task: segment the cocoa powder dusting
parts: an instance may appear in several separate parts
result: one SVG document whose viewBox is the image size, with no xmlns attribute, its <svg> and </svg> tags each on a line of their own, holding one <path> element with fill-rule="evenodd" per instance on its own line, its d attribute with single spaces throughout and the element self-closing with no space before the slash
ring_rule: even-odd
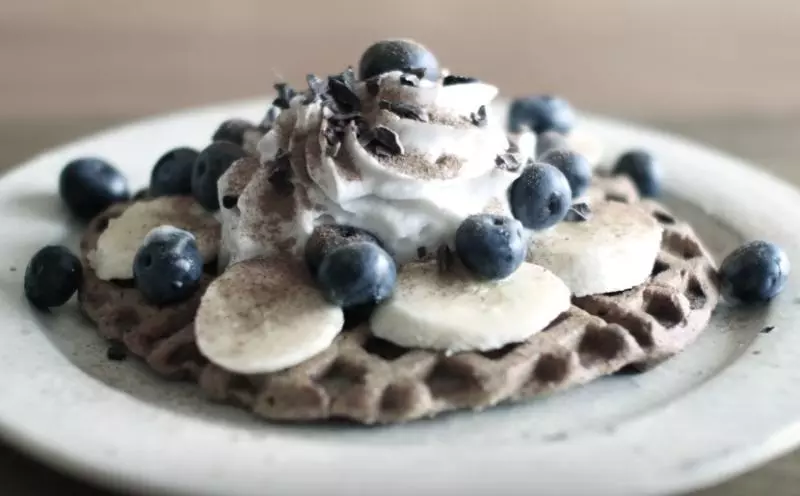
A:
<svg viewBox="0 0 800 496">
<path fill-rule="evenodd" d="M 416 152 L 407 152 L 403 155 L 378 158 L 379 162 L 386 167 L 397 171 L 405 175 L 421 179 L 438 180 L 452 179 L 458 176 L 463 164 L 459 158 L 453 155 L 442 155 L 434 162 L 430 162 L 423 154 Z"/>
</svg>

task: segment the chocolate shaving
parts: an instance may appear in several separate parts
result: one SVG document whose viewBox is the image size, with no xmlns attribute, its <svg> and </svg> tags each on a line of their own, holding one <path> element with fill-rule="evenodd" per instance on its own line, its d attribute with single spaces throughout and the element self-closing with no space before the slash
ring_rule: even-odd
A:
<svg viewBox="0 0 800 496">
<path fill-rule="evenodd" d="M 223 208 L 228 209 L 232 209 L 237 206 L 238 201 L 239 197 L 236 195 L 224 195 L 222 198 L 222 204 Z"/>
<path fill-rule="evenodd" d="M 273 101 L 273 105 L 281 109 L 289 109 L 291 100 L 297 95 L 297 92 L 293 89 L 286 83 L 277 83 L 272 87 L 277 91 L 278 95 Z"/>
<path fill-rule="evenodd" d="M 377 141 L 393 155 L 401 155 L 404 153 L 404 149 L 401 143 L 400 143 L 398 134 L 394 131 L 384 126 L 377 126 L 372 131 L 374 134 L 374 139 Z"/>
<path fill-rule="evenodd" d="M 479 82 L 480 81 L 476 78 L 466 76 L 452 75 L 448 75 L 443 78 L 443 85 L 446 86 L 459 84 L 463 84 Z"/>
<path fill-rule="evenodd" d="M 412 87 L 416 87 L 419 86 L 419 79 L 415 76 L 411 74 L 402 74 L 399 79 L 401 85 Z"/>
<path fill-rule="evenodd" d="M 592 213 L 590 206 L 586 203 L 576 203 L 568 210 L 564 220 L 568 222 L 583 222 L 587 221 L 591 217 Z"/>
<path fill-rule="evenodd" d="M 329 89 L 326 81 L 313 74 L 308 74 L 306 77 L 309 89 L 306 97 L 304 101 L 305 104 L 309 104 L 320 98 L 322 98 Z"/>
<path fill-rule="evenodd" d="M 380 85 L 378 81 L 379 78 L 376 76 L 365 80 L 365 86 L 368 94 L 374 97 L 378 96 L 380 89 Z"/>
<path fill-rule="evenodd" d="M 425 122 L 429 122 L 429 117 L 427 113 L 423 108 L 413 105 L 405 103 L 393 102 L 385 100 L 380 100 L 379 104 L 379 108 L 390 111 L 400 117 Z"/>
<path fill-rule="evenodd" d="M 440 273 L 445 273 L 450 271 L 454 267 L 456 259 L 455 258 L 455 254 L 447 245 L 443 245 L 438 248 L 436 253 L 437 267 Z"/>
<path fill-rule="evenodd" d="M 479 127 L 484 127 L 487 123 L 487 114 L 485 105 L 481 105 L 476 113 L 471 113 L 470 117 L 473 124 Z"/>
<path fill-rule="evenodd" d="M 335 103 L 337 112 L 350 113 L 360 110 L 361 104 L 360 100 L 355 90 L 356 79 L 352 67 L 348 67 L 345 71 L 328 77 L 327 82 L 327 96 Z"/>
<path fill-rule="evenodd" d="M 496 166 L 500 169 L 510 171 L 516 171 L 520 169 L 521 165 L 519 160 L 517 156 L 511 153 L 504 153 L 496 156 L 495 161 Z"/>
<path fill-rule="evenodd" d="M 424 79 L 426 72 L 426 68 L 419 68 L 405 67 L 400 70 L 405 74 L 416 76 L 418 80 Z"/>
<path fill-rule="evenodd" d="M 289 154 L 282 151 L 279 151 L 272 163 L 266 164 L 269 169 L 269 173 L 268 180 L 277 193 L 287 196 L 293 193 L 294 187 L 291 181 L 292 176 L 292 172 Z"/>
</svg>

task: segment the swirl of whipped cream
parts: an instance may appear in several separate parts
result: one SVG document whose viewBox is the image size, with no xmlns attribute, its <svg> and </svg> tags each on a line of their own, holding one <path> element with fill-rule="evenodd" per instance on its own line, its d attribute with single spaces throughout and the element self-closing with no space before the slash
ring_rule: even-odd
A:
<svg viewBox="0 0 800 496">
<path fill-rule="evenodd" d="M 225 223 L 227 246 L 232 262 L 288 250 L 300 250 L 316 225 L 331 222 L 359 227 L 374 233 L 401 264 L 452 242 L 456 228 L 467 215 L 483 212 L 508 214 L 506 189 L 517 176 L 522 160 L 509 142 L 501 123 L 493 123 L 488 108 L 498 89 L 479 81 L 445 85 L 442 80 L 431 82 L 408 73 L 392 72 L 364 81 L 330 80 L 323 91 L 315 90 L 320 80 L 309 79 L 310 92 L 293 97 L 288 109 L 283 110 L 258 146 L 264 171 L 254 174 L 239 196 L 235 214 L 222 217 L 236 220 Z M 219 185 L 221 200 L 228 186 L 238 181 L 224 176 Z"/>
</svg>

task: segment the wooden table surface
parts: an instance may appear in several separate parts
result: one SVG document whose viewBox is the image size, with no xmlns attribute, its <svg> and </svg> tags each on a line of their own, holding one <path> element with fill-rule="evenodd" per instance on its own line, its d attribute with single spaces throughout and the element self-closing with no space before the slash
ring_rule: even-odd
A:
<svg viewBox="0 0 800 496">
<path fill-rule="evenodd" d="M 0 168 L 8 168 L 39 151 L 137 116 L 222 100 L 263 94 L 278 76 L 300 83 L 308 69 L 327 74 L 353 62 L 368 41 L 391 36 L 411 36 L 431 45 L 449 68 L 495 81 L 507 95 L 546 91 L 562 93 L 582 108 L 627 118 L 699 140 L 746 158 L 776 174 L 800 185 L 800 169 L 794 163 L 800 152 L 800 4 L 793 0 L 551 0 L 520 1 L 450 0 L 356 1 L 279 3 L 256 0 L 142 0 L 135 2 L 116 0 L 4 0 L 0 8 Z M 0 444 L 0 493 L 18 495 L 65 494 L 110 495 L 57 473 Z M 800 453 L 792 454 L 717 487 L 694 493 L 698 496 L 800 495 Z"/>
</svg>

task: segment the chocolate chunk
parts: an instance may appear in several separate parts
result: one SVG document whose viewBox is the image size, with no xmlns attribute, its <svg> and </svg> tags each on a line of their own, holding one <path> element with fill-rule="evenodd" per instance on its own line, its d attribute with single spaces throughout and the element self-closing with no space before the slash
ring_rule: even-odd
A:
<svg viewBox="0 0 800 496">
<path fill-rule="evenodd" d="M 322 97 L 328 90 L 328 85 L 326 81 L 313 74 L 308 74 L 306 77 L 309 89 L 304 102 L 305 104 L 309 104 Z"/>
<path fill-rule="evenodd" d="M 487 114 L 485 105 L 481 105 L 478 110 L 470 115 L 471 120 L 474 125 L 480 127 L 484 127 L 487 123 Z"/>
<path fill-rule="evenodd" d="M 281 109 L 289 109 L 291 100 L 297 95 L 297 92 L 293 89 L 286 83 L 276 83 L 273 88 L 277 91 L 278 95 L 273 101 L 273 105 Z"/>
<path fill-rule="evenodd" d="M 107 359 L 114 361 L 124 361 L 127 357 L 127 351 L 123 344 L 115 341 L 111 343 L 106 353 Z"/>
<path fill-rule="evenodd" d="M 592 213 L 590 206 L 586 203 L 577 203 L 572 206 L 568 211 L 564 219 L 565 221 L 570 222 L 585 222 L 591 217 Z"/>
<path fill-rule="evenodd" d="M 517 156 L 511 153 L 502 153 L 504 154 L 497 155 L 495 159 L 495 163 L 498 168 L 509 171 L 514 171 L 518 170 L 521 166 L 520 162 Z"/>
<path fill-rule="evenodd" d="M 423 79 L 425 78 L 426 70 L 425 68 L 416 68 L 406 67 L 401 69 L 402 73 L 414 76 L 419 80 Z"/>
<path fill-rule="evenodd" d="M 455 253 L 446 245 L 441 245 L 437 250 L 436 254 L 437 266 L 440 273 L 444 273 L 448 272 L 452 269 L 455 264 Z"/>
<path fill-rule="evenodd" d="M 402 74 L 399 79 L 402 86 L 417 87 L 419 84 L 419 79 L 412 75 L 408 74 Z"/>
<path fill-rule="evenodd" d="M 280 194 L 287 196 L 293 193 L 294 187 L 291 181 L 292 175 L 290 157 L 288 153 L 279 152 L 273 162 L 267 165 L 270 169 L 269 173 L 268 180 L 275 190 Z"/>
<path fill-rule="evenodd" d="M 379 94 L 380 90 L 380 85 L 378 81 L 378 76 L 365 80 L 365 86 L 367 91 L 369 95 L 375 97 Z"/>
<path fill-rule="evenodd" d="M 238 196 L 236 195 L 224 195 L 222 198 L 222 204 L 223 208 L 228 209 L 230 209 L 235 208 L 238 202 Z"/>
<path fill-rule="evenodd" d="M 406 103 L 392 102 L 385 100 L 380 100 L 379 104 L 379 108 L 390 111 L 402 118 L 412 119 L 423 122 L 428 122 L 429 118 L 427 112 L 422 108 Z"/>
<path fill-rule="evenodd" d="M 460 84 L 474 83 L 480 81 L 477 79 L 472 77 L 455 75 L 449 75 L 444 77 L 443 81 L 443 85 L 446 86 Z"/>
<path fill-rule="evenodd" d="M 329 78 L 328 87 L 331 97 L 337 104 L 340 110 L 347 112 L 352 112 L 360 109 L 361 103 L 353 88 L 342 81 L 333 77 Z"/>
<path fill-rule="evenodd" d="M 770 333 L 771 332 L 775 329 L 775 326 L 771 326 L 771 325 L 763 328 L 760 332 L 766 334 Z"/>
<path fill-rule="evenodd" d="M 379 142 L 381 146 L 385 148 L 393 155 L 401 155 L 404 153 L 404 149 L 399 140 L 399 137 L 396 132 L 384 126 L 378 126 L 373 129 L 374 136 L 374 140 Z"/>
</svg>

